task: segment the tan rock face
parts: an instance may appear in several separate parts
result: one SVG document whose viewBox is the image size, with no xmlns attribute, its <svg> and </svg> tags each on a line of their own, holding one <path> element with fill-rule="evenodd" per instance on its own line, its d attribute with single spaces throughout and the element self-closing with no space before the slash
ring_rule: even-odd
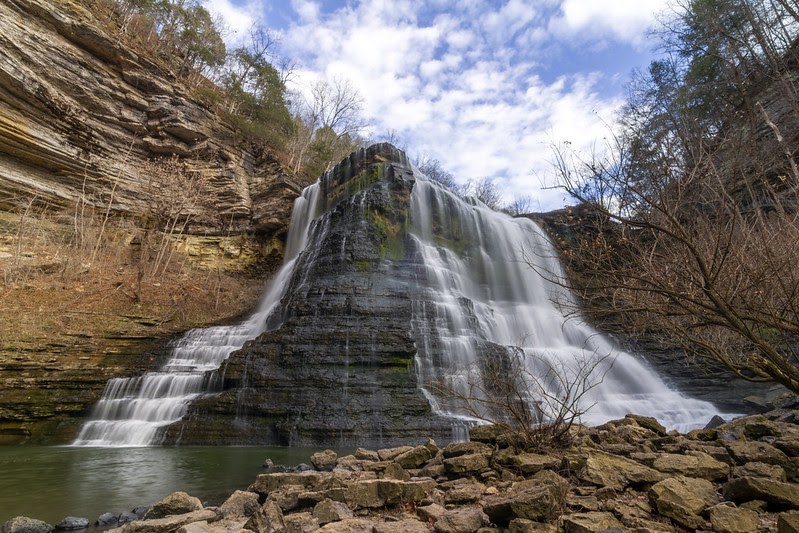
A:
<svg viewBox="0 0 799 533">
<path fill-rule="evenodd" d="M 214 217 L 237 232 L 253 228 L 273 234 L 285 231 L 293 199 L 300 189 L 264 149 L 245 144 L 225 122 L 191 96 L 189 92 L 147 60 L 124 48 L 100 29 L 93 14 L 74 3 L 45 0 L 24 0 L 0 5 L 0 151 L 0 208 L 18 205 L 34 197 L 55 206 L 74 207 L 80 198 L 97 208 L 111 205 L 113 211 L 136 214 L 147 207 L 148 174 L 143 163 L 154 157 L 180 155 L 191 169 L 207 175 L 212 190 Z M 221 228 L 211 226 L 191 228 L 199 233 Z"/>
</svg>

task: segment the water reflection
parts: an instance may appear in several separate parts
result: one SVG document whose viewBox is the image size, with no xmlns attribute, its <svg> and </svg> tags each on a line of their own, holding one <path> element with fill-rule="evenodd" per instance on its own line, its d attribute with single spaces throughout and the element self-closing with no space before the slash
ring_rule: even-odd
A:
<svg viewBox="0 0 799 533">
<path fill-rule="evenodd" d="M 295 465 L 307 461 L 314 450 L 300 449 L 244 447 L 140 448 L 12 447 L 0 447 L 0 523 L 15 516 L 28 516 L 55 524 L 67 515 L 87 517 L 92 523 L 103 512 L 120 513 L 141 505 L 148 505 L 177 490 L 185 491 L 212 505 L 219 504 L 236 489 L 244 489 L 255 480 L 265 459 L 270 458 L 277 464 Z"/>
</svg>

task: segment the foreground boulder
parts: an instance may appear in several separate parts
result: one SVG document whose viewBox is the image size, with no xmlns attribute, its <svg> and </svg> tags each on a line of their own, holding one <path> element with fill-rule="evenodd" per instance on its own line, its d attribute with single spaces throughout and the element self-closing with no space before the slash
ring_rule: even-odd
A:
<svg viewBox="0 0 799 533">
<path fill-rule="evenodd" d="M 202 503 L 198 498 L 191 496 L 184 492 L 175 492 L 152 505 L 144 516 L 145 520 L 161 518 L 173 515 L 178 515 L 202 509 Z"/>
<path fill-rule="evenodd" d="M 11 519 L 3 523 L 0 527 L 0 533 L 49 533 L 54 530 L 54 526 L 42 521 L 22 516 Z"/>
<path fill-rule="evenodd" d="M 705 526 L 705 520 L 699 516 L 705 509 L 717 503 L 719 499 L 712 483 L 707 480 L 682 476 L 675 477 L 666 479 L 652 486 L 649 492 L 651 502 L 661 515 L 672 519 L 679 524 L 690 529 L 698 529 Z"/>
</svg>

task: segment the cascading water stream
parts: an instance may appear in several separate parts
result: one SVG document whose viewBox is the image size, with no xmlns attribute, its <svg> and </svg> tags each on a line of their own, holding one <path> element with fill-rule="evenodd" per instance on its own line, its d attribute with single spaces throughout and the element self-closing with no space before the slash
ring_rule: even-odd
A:
<svg viewBox="0 0 799 533">
<path fill-rule="evenodd" d="M 486 361 L 493 359 L 511 361 L 511 369 L 527 388 L 522 391 L 531 405 L 540 404 L 542 396 L 535 389 L 553 368 L 565 381 L 585 379 L 587 384 L 596 383 L 581 399 L 584 406 L 593 405 L 580 419 L 585 424 L 598 424 L 631 412 L 655 417 L 669 428 L 683 429 L 703 424 L 717 412 L 710 403 L 685 397 L 672 389 L 640 358 L 617 349 L 612 343 L 575 317 L 566 317 L 558 304 L 573 304 L 571 294 L 555 281 L 563 276 L 555 251 L 539 227 L 531 221 L 494 212 L 478 202 L 467 202 L 415 171 L 409 213 L 410 234 L 393 237 L 403 239 L 402 258 L 391 260 L 381 253 L 377 261 L 393 261 L 392 268 L 408 268 L 395 287 L 405 287 L 412 307 L 411 332 L 416 344 L 416 381 L 436 414 L 451 420 L 461 439 L 478 418 L 438 391 L 436 385 L 443 383 L 459 394 L 468 395 L 485 375 Z M 345 220 L 346 209 L 331 209 L 345 199 L 365 212 L 367 195 L 359 193 L 384 172 L 368 165 L 398 165 L 402 179 L 411 179 L 407 157 L 386 144 L 369 155 L 366 151 L 354 155 L 302 193 L 292 212 L 284 264 L 269 285 L 255 314 L 241 325 L 191 330 L 175 344 L 170 359 L 160 371 L 133 378 L 111 380 L 92 415 L 73 444 L 80 446 L 142 446 L 157 443 L 160 429 L 183 418 L 190 401 L 213 391 L 212 378 L 224 359 L 247 342 L 291 315 L 290 308 L 279 305 L 289 287 L 300 292 L 310 284 L 316 262 L 328 260 L 324 245 L 334 226 Z M 359 280 L 359 265 L 348 265 L 349 234 L 339 244 L 342 271 Z M 350 358 L 358 358 L 346 337 L 340 356 L 349 370 Z M 558 397 L 561 393 L 553 383 L 545 383 L 544 396 Z M 358 380 L 348 372 L 339 384 L 345 391 Z M 325 203 L 331 210 L 312 225 Z M 376 346 L 381 332 L 376 330 L 371 345 Z M 536 270 L 524 261 L 525 257 L 534 259 Z M 375 404 L 374 418 L 379 418 L 380 405 Z M 403 213 L 403 200 L 393 214 Z M 361 288 L 365 295 L 371 286 L 368 282 Z M 365 238 L 354 230 L 351 239 Z M 304 267 L 295 273 L 300 257 Z"/>
<path fill-rule="evenodd" d="M 485 367 L 486 342 L 515 349 L 509 353 L 518 363 L 510 380 L 518 378 L 528 382 L 528 401 L 541 403 L 534 390 L 543 385 L 545 396 L 558 397 L 564 392 L 543 379 L 547 372 L 567 381 L 584 380 L 591 387 L 580 401 L 583 408 L 593 405 L 581 418 L 582 423 L 594 425 L 632 413 L 654 416 L 668 428 L 685 429 L 706 423 L 717 411 L 711 403 L 689 398 L 671 389 L 642 359 L 618 349 L 577 317 L 566 317 L 561 309 L 573 302 L 569 292 L 553 280 L 564 278 L 554 249 L 537 225 L 526 218 L 513 218 L 494 211 L 477 202 L 467 203 L 437 184 L 418 175 L 411 199 L 412 236 L 424 267 L 425 284 L 421 298 L 414 304 L 414 331 L 418 349 L 416 369 L 419 382 L 436 413 L 472 424 L 478 420 L 474 412 L 466 412 L 456 398 L 478 394 L 487 388 L 481 377 Z M 533 269 L 525 259 L 535 262 Z M 546 272 L 548 280 L 538 272 Z"/>
<path fill-rule="evenodd" d="M 307 188 L 295 202 L 290 223 L 283 264 L 267 286 L 257 311 L 240 325 L 193 329 L 186 333 L 173 346 L 170 359 L 159 371 L 132 378 L 117 378 L 110 380 L 89 421 L 85 423 L 73 444 L 75 446 L 148 446 L 157 438 L 158 429 L 181 419 L 185 413 L 189 402 L 209 392 L 209 378 L 230 354 L 266 330 L 267 320 L 281 298 L 300 252 L 305 248 L 311 223 L 319 213 L 322 195 L 318 183 Z"/>
</svg>

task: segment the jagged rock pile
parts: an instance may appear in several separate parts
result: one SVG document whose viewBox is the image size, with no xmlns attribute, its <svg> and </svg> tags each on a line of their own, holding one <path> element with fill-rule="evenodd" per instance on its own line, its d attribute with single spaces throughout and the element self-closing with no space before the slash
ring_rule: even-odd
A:
<svg viewBox="0 0 799 533">
<path fill-rule="evenodd" d="M 576 429 L 572 447 L 545 454 L 506 448 L 506 438 L 493 426 L 474 428 L 472 442 L 455 443 L 439 448 L 434 442 L 373 451 L 360 448 L 353 454 L 339 458 L 330 450 L 312 455 L 313 467 L 261 473 L 247 491 L 238 491 L 219 507 L 203 507 L 197 499 L 178 492 L 152 506 L 143 519 L 114 529 L 113 533 L 202 532 L 248 531 L 259 532 L 431 532 L 527 532 L 662 531 L 709 530 L 728 533 L 755 531 L 799 532 L 799 431 L 792 414 L 772 419 L 763 415 L 745 417 L 721 426 L 684 435 L 666 431 L 654 419 L 632 415 L 599 427 Z M 3 526 L 2 533 L 23 532 L 10 521 Z"/>
</svg>

